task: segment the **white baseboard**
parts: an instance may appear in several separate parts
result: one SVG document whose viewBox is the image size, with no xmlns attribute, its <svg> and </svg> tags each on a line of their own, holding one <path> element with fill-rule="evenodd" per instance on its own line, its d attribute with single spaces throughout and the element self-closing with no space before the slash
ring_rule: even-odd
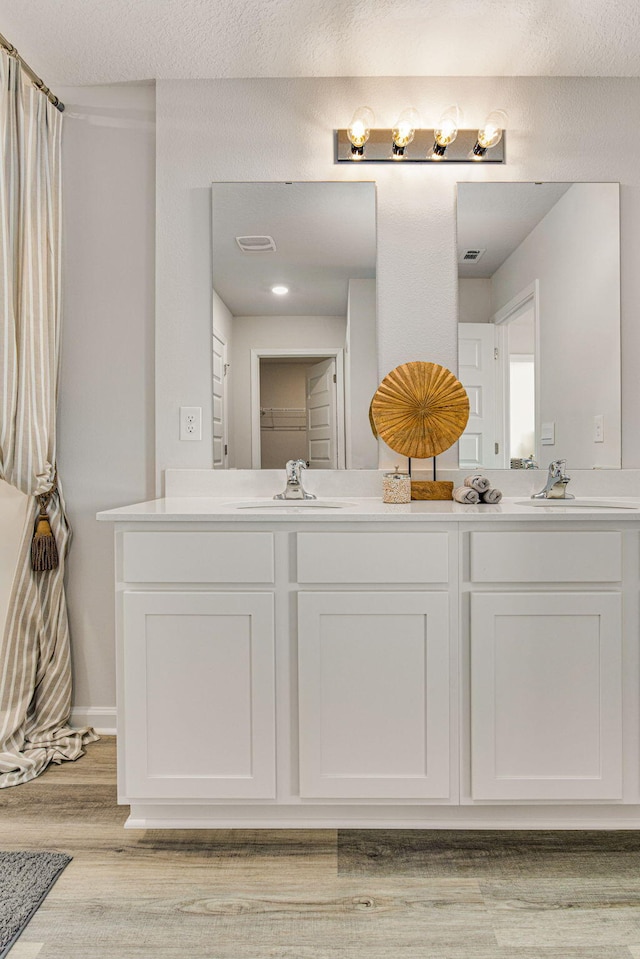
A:
<svg viewBox="0 0 640 959">
<path fill-rule="evenodd" d="M 72 708 L 70 724 L 74 727 L 92 726 L 98 734 L 104 735 L 115 736 L 117 732 L 116 715 L 116 707 L 88 707 L 78 706 Z"/>
</svg>

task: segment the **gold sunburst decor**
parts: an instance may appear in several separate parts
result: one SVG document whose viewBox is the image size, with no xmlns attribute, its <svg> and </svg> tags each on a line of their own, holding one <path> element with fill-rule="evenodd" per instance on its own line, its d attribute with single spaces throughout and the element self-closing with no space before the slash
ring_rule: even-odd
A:
<svg viewBox="0 0 640 959">
<path fill-rule="evenodd" d="M 437 364 L 425 362 L 410 362 L 397 367 L 384 378 L 373 398 L 371 406 L 371 418 L 378 434 L 391 449 L 407 457 L 424 459 L 436 456 L 453 445 L 463 433 L 469 418 L 469 400 L 464 387 L 448 369 Z"/>
<path fill-rule="evenodd" d="M 372 432 L 375 439 L 378 439 L 378 434 L 375 423 L 373 417 L 372 409 L 373 403 L 373 398 L 369 407 L 369 421 Z"/>
</svg>

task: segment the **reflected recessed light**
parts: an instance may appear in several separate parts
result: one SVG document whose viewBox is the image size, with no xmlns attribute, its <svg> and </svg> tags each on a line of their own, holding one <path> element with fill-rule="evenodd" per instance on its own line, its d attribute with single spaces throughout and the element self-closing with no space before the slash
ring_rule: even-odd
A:
<svg viewBox="0 0 640 959">
<path fill-rule="evenodd" d="M 289 292 L 289 288 L 283 285 L 277 285 L 272 287 L 271 292 L 277 295 L 284 295 Z"/>
</svg>

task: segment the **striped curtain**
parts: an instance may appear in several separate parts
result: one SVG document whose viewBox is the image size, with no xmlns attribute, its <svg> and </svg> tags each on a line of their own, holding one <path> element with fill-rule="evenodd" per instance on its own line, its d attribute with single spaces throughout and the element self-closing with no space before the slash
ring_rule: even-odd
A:
<svg viewBox="0 0 640 959">
<path fill-rule="evenodd" d="M 60 344 L 61 174 L 60 167 L 62 115 L 29 81 L 14 58 L 0 51 L 0 477 L 31 497 L 0 653 L 0 788 L 23 783 L 35 778 L 49 763 L 74 759 L 83 754 L 83 745 L 98 738 L 91 729 L 72 730 L 68 725 L 71 707 L 71 672 L 69 635 L 63 577 L 70 536 L 59 481 L 47 508 L 59 555 L 58 569 L 35 573 L 31 567 L 31 542 L 38 511 L 36 496 L 53 490 L 56 478 L 56 410 Z"/>
</svg>

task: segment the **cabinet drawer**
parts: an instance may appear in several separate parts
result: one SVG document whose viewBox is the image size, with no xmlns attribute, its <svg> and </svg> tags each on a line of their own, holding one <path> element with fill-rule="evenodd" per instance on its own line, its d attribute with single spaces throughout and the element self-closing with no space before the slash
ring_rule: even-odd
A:
<svg viewBox="0 0 640 959">
<path fill-rule="evenodd" d="M 472 582 L 519 583 L 564 582 L 620 582 L 622 574 L 622 541 L 620 532 L 589 531 L 571 532 L 475 532 L 471 533 L 470 578 Z"/>
<path fill-rule="evenodd" d="M 123 578 L 124 582 L 221 583 L 274 583 L 274 558 L 273 535 L 268 532 L 237 533 L 229 532 L 124 532 L 123 537 Z"/>
<path fill-rule="evenodd" d="M 305 584 L 316 583 L 444 583 L 448 581 L 448 533 L 390 533 L 297 533 L 297 581 Z"/>
</svg>

